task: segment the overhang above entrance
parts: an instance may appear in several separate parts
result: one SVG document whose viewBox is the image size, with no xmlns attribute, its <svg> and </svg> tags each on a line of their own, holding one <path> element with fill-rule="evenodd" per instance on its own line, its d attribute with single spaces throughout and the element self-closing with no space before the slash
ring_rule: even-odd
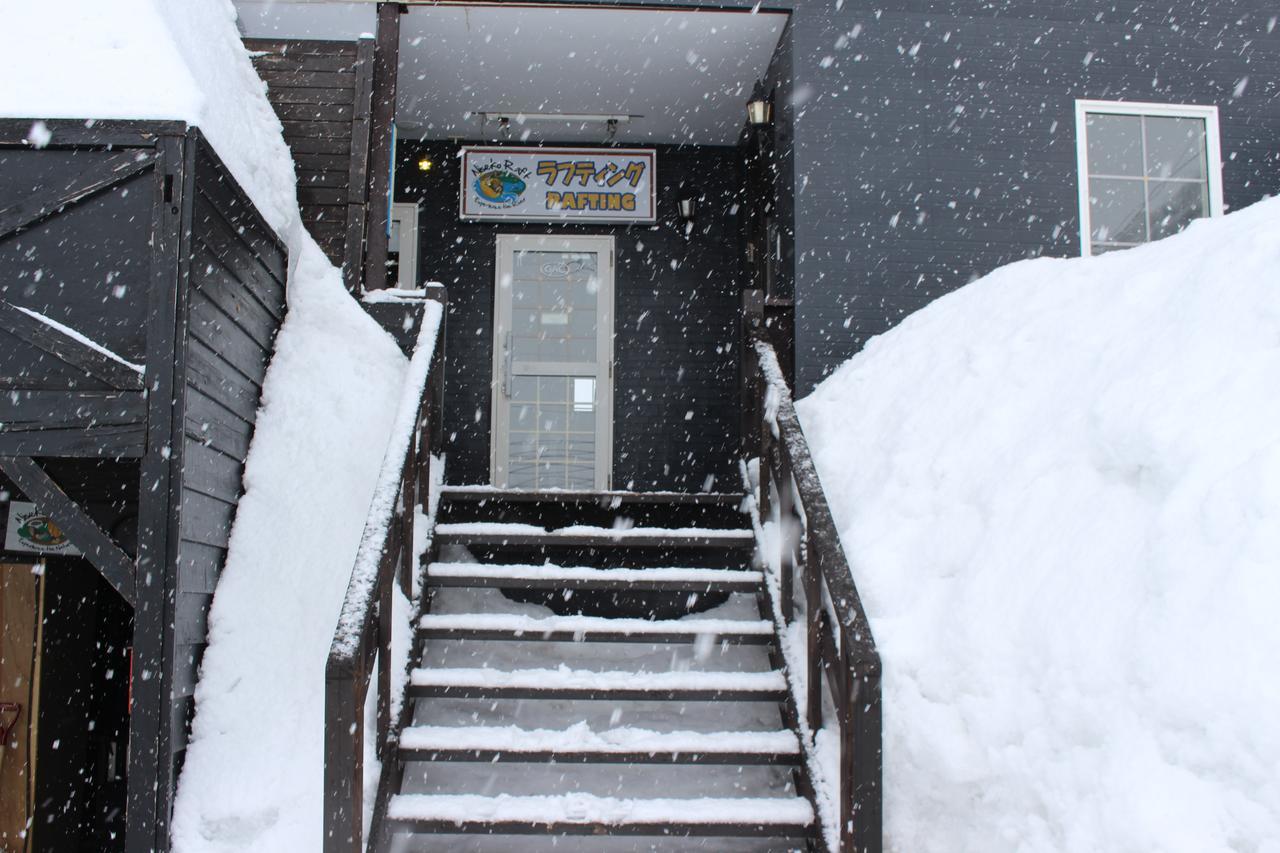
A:
<svg viewBox="0 0 1280 853">
<path fill-rule="evenodd" d="M 648 8 L 610 8 L 553 4 L 482 3 L 411 6 L 401 20 L 397 121 L 401 134 L 427 139 L 599 143 L 610 140 L 607 116 L 622 116 L 611 139 L 616 142 L 715 145 L 735 145 L 745 121 L 744 105 L 756 80 L 764 77 L 787 20 L 786 13 Z M 246 35 L 270 38 L 355 38 L 372 29 L 371 4 L 278 1 L 268 5 L 242 0 L 237 3 Z M 510 117 L 504 128 L 498 116 Z"/>
</svg>

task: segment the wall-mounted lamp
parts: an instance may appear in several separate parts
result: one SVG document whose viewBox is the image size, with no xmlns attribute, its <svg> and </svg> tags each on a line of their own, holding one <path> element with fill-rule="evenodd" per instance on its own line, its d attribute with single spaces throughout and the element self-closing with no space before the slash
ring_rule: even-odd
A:
<svg viewBox="0 0 1280 853">
<path fill-rule="evenodd" d="M 695 197 L 681 198 L 678 203 L 679 215 L 682 220 L 686 222 L 692 222 L 696 216 L 697 201 Z"/>
<path fill-rule="evenodd" d="M 432 159 L 428 156 L 423 155 L 417 162 L 417 167 L 420 172 L 425 173 L 430 172 L 434 165 Z"/>
<path fill-rule="evenodd" d="M 757 81 L 753 94 L 747 105 L 748 124 L 754 127 L 762 127 L 772 123 L 772 100 L 765 95 L 762 83 Z"/>
</svg>

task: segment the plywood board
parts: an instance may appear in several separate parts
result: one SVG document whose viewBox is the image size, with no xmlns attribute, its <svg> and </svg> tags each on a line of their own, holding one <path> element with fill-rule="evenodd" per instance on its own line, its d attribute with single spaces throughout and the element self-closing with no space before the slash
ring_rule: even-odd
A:
<svg viewBox="0 0 1280 853">
<path fill-rule="evenodd" d="M 33 800 L 36 734 L 34 724 L 37 717 L 39 647 L 40 643 L 41 577 L 30 564 L 0 564 L 0 703 L 13 703 L 19 706 L 16 720 L 5 743 L 0 746 L 0 852 L 15 853 L 31 849 L 28 828 Z M 15 716 L 10 712 L 0 714 L 3 724 L 8 724 Z"/>
</svg>

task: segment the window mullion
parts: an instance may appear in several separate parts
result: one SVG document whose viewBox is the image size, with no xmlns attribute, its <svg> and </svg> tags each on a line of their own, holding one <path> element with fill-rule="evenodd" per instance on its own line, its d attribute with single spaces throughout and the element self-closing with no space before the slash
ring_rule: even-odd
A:
<svg viewBox="0 0 1280 853">
<path fill-rule="evenodd" d="M 1146 228 L 1144 239 L 1148 243 L 1151 239 L 1152 228 L 1151 217 L 1150 188 L 1150 180 L 1148 164 L 1147 123 L 1148 119 L 1147 115 L 1140 115 L 1140 122 L 1142 153 L 1142 177 L 1144 201 L 1144 220 Z"/>
</svg>

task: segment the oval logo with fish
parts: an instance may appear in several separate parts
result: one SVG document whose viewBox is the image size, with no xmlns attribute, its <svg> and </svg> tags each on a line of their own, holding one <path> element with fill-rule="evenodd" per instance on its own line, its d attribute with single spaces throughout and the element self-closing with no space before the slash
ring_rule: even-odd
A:
<svg viewBox="0 0 1280 853">
<path fill-rule="evenodd" d="M 18 535 L 30 544 L 45 547 L 57 547 L 67 543 L 67 538 L 59 526 L 48 516 L 37 514 L 31 514 L 21 520 L 18 530 Z"/>
<path fill-rule="evenodd" d="M 35 505 L 28 502 L 10 501 L 8 508 L 8 520 L 4 545 L 4 550 L 56 554 L 80 554 L 79 550 L 73 545 L 64 531 L 49 515 L 38 510 Z"/>
<path fill-rule="evenodd" d="M 495 169 L 478 174 L 474 181 L 473 186 L 480 201 L 488 206 L 499 208 L 508 208 L 518 204 L 527 188 L 526 182 L 519 175 L 500 169 Z"/>
<path fill-rule="evenodd" d="M 515 162 L 510 158 L 489 157 L 483 160 L 469 164 L 469 175 L 472 197 L 475 203 L 482 207 L 494 210 L 507 210 L 523 203 L 531 175 L 531 169 Z"/>
</svg>

